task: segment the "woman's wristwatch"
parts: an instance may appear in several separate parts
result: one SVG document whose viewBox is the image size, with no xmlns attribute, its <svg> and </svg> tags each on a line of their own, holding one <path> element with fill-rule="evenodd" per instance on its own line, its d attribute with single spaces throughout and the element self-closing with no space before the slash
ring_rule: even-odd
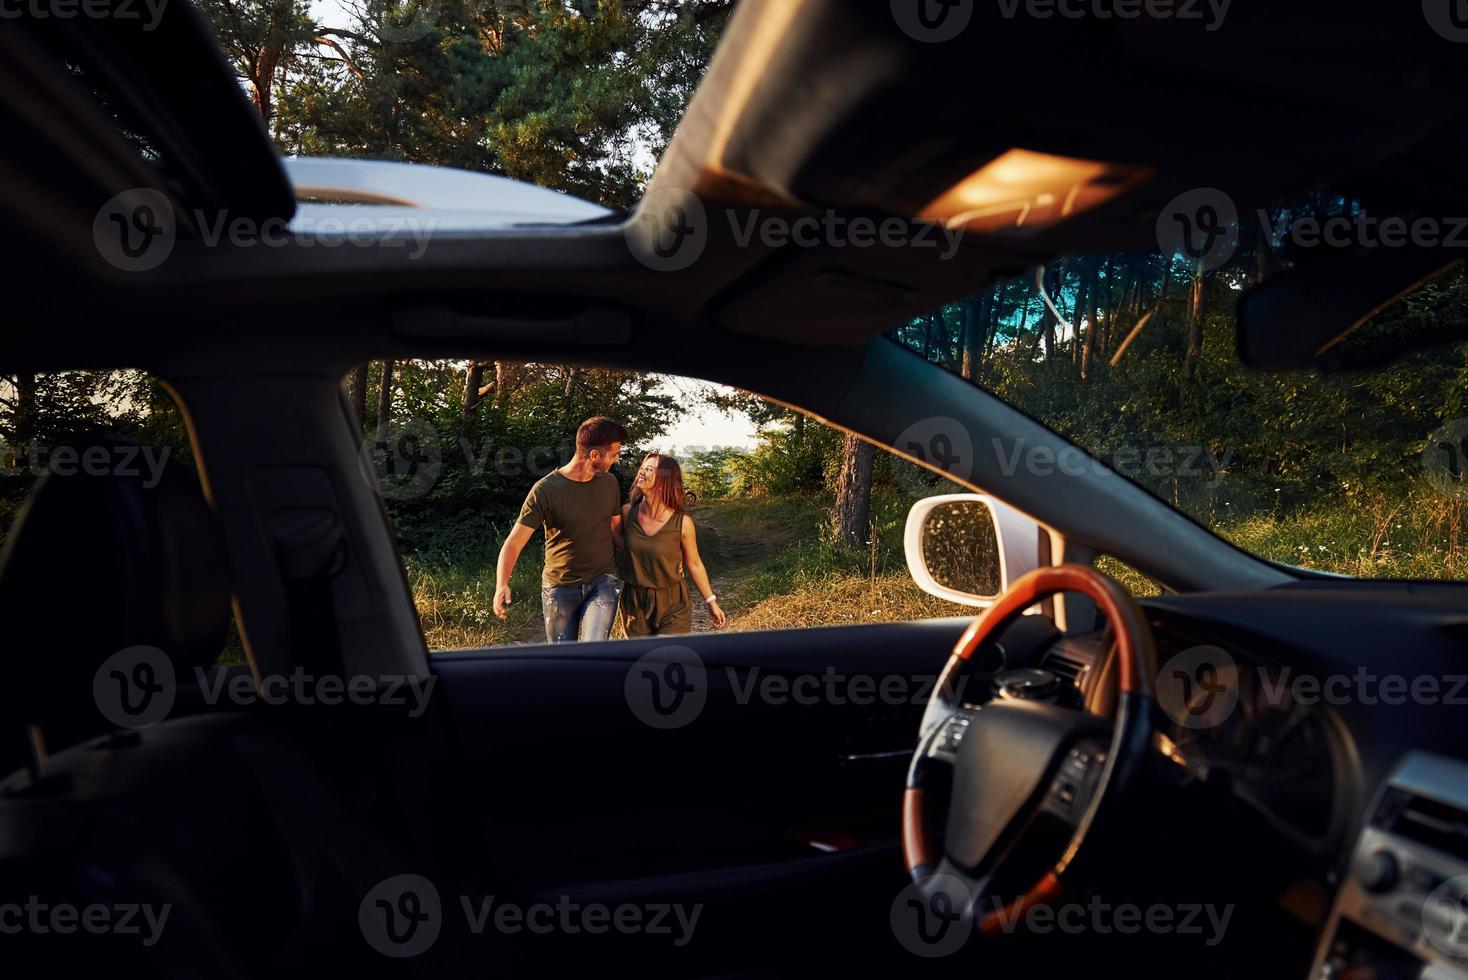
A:
<svg viewBox="0 0 1468 980">
<path fill-rule="evenodd" d="M 717 598 L 718 598 L 716 594 L 712 594 L 704 599 L 706 605 L 711 604 L 717 602 Z"/>
</svg>

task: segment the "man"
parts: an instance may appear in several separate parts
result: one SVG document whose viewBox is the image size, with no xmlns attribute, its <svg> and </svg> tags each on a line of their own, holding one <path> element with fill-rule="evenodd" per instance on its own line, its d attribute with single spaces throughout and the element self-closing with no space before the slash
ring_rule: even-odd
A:
<svg viewBox="0 0 1468 980">
<path fill-rule="evenodd" d="M 502 620 L 511 601 L 510 578 L 520 554 L 536 530 L 543 527 L 546 533 L 544 570 L 542 576 L 542 602 L 548 643 L 560 643 L 608 639 L 623 583 L 615 576 L 614 535 L 621 521 L 621 492 L 618 480 L 608 471 L 616 463 L 627 434 L 623 426 L 603 416 L 584 421 L 577 430 L 575 455 L 569 463 L 537 482 L 527 496 L 517 522 L 500 551 L 496 569 L 497 584 L 493 610 Z"/>
</svg>

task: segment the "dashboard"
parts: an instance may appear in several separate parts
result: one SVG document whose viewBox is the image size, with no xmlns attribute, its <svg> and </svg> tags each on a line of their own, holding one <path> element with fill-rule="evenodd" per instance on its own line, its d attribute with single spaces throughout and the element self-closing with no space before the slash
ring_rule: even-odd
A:
<svg viewBox="0 0 1468 980">
<path fill-rule="evenodd" d="M 1180 788 L 1206 788 L 1207 799 L 1224 799 L 1257 816 L 1281 848 L 1230 815 L 1218 818 L 1245 841 L 1244 862 L 1257 867 L 1261 854 L 1283 855 L 1298 876 L 1318 884 L 1320 903 L 1299 916 L 1313 934 L 1312 980 L 1346 977 L 1468 978 L 1468 698 L 1452 692 L 1468 692 L 1468 590 L 1457 584 L 1309 580 L 1263 592 L 1160 597 L 1143 601 L 1158 649 L 1156 760 L 1165 780 Z M 1115 687 L 1108 668 L 1114 650 L 1104 635 L 1055 639 L 1035 660 L 1067 674 L 1093 710 L 1103 710 Z M 1424 690 L 1428 696 L 1386 697 L 1394 680 L 1397 692 Z"/>
</svg>

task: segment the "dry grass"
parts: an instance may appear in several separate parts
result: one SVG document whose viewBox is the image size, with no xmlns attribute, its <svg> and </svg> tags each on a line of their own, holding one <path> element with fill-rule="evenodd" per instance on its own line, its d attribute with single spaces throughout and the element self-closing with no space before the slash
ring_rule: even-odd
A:
<svg viewBox="0 0 1468 980">
<path fill-rule="evenodd" d="M 1287 564 L 1359 577 L 1397 579 L 1450 579 L 1463 577 L 1468 570 L 1468 554 L 1464 540 L 1465 501 L 1418 487 L 1404 497 L 1366 496 L 1339 499 L 1333 506 L 1275 517 L 1261 514 L 1221 529 L 1221 534 L 1247 551 Z"/>
<path fill-rule="evenodd" d="M 940 600 L 921 592 L 905 573 L 888 573 L 872 579 L 859 576 L 839 576 L 804 584 L 790 594 L 769 597 L 738 614 L 731 614 L 729 630 L 744 631 L 799 628 L 817 625 L 828 626 L 914 620 L 943 617 L 973 615 L 977 610 Z"/>
<path fill-rule="evenodd" d="M 913 620 L 974 614 L 974 610 L 925 595 L 910 581 L 901 552 L 900 528 L 910 500 L 893 498 L 873 501 L 875 540 L 870 551 L 839 549 L 827 540 L 824 526 L 829 502 L 811 498 L 758 498 L 704 503 L 694 511 L 701 550 L 735 632 Z M 1220 529 L 1225 536 L 1252 553 L 1290 564 L 1364 577 L 1441 579 L 1463 576 L 1468 569 L 1464 537 L 1465 502 L 1420 488 L 1404 497 L 1341 498 L 1331 506 L 1304 513 L 1280 516 L 1258 515 Z M 539 594 L 539 560 L 533 552 L 523 557 L 511 586 L 516 598 L 506 622 L 492 616 L 493 554 L 474 566 L 408 564 L 409 578 L 430 649 L 455 649 L 543 642 Z M 1140 596 L 1159 594 L 1158 584 L 1113 558 L 1103 558 L 1096 564 Z M 702 604 L 695 599 L 695 630 L 709 628 Z"/>
</svg>

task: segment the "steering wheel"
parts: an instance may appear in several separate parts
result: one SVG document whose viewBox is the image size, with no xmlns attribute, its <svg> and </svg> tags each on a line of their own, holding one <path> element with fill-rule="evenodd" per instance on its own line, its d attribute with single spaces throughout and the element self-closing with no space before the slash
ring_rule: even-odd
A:
<svg viewBox="0 0 1468 980">
<path fill-rule="evenodd" d="M 979 915 L 979 933 L 991 936 L 1018 920 L 1033 905 L 1054 901 L 1079 881 L 1078 858 L 1098 816 L 1119 798 L 1135 780 L 1152 738 L 1150 679 L 1155 676 L 1155 647 L 1149 624 L 1135 601 L 1118 582 L 1087 565 L 1043 566 L 1022 577 L 966 630 L 946 665 L 924 719 L 923 736 L 910 764 L 902 811 L 903 851 L 909 872 L 930 894 L 943 893 L 950 907 L 972 917 L 992 896 L 996 874 L 1043 812 L 1058 818 L 1071 837 L 1059 859 L 1017 901 Z M 1077 592 L 1092 599 L 1108 619 L 1117 649 L 1118 695 L 1114 719 L 1041 701 L 997 699 L 978 708 L 965 708 L 960 699 L 964 667 L 975 652 L 1038 601 L 1063 592 Z M 941 848 L 933 847 L 925 820 L 925 782 L 935 762 L 950 765 L 953 778 L 947 825 Z"/>
</svg>

